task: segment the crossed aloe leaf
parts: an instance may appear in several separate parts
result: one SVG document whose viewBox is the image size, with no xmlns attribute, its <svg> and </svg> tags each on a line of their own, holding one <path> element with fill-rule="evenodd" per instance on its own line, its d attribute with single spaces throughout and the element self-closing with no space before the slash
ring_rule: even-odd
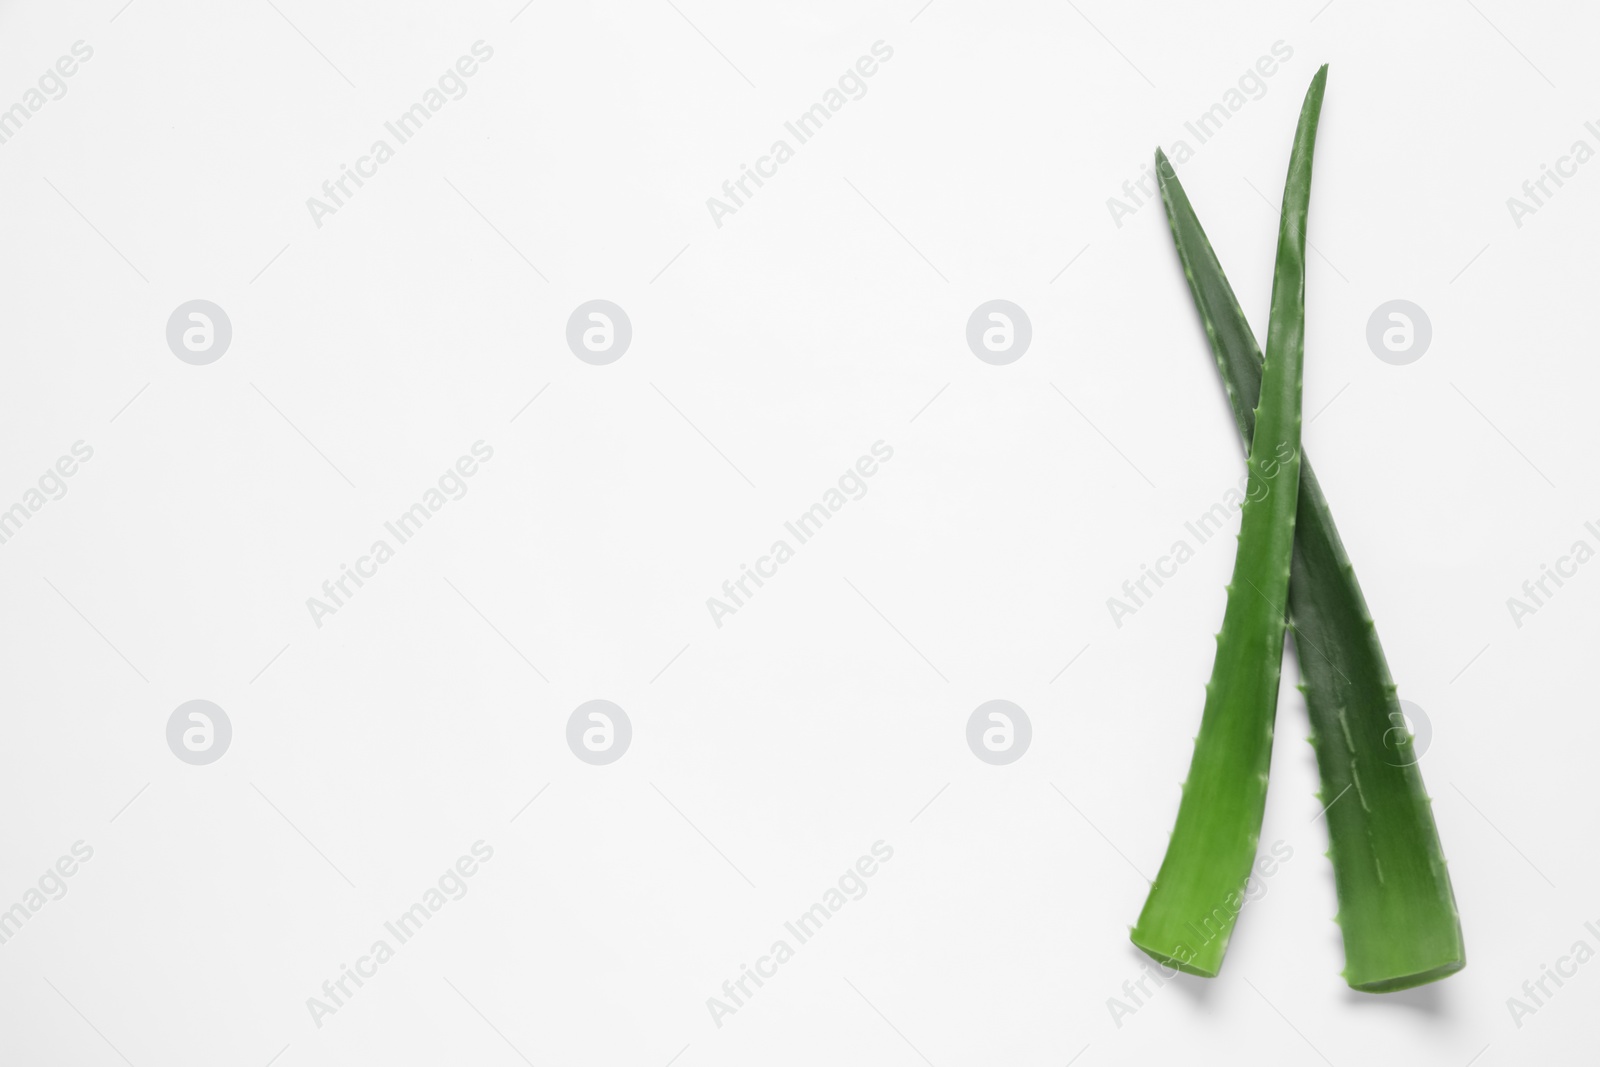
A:
<svg viewBox="0 0 1600 1067">
<path fill-rule="evenodd" d="M 1356 990 L 1384 993 L 1438 980 L 1464 967 L 1465 957 L 1453 890 L 1416 759 L 1391 760 L 1413 742 L 1408 733 L 1394 742 L 1395 724 L 1404 722 L 1381 644 L 1323 494 L 1300 448 L 1306 230 L 1314 145 L 1328 69 L 1324 66 L 1311 82 L 1299 119 L 1284 191 L 1265 359 L 1173 168 L 1158 149 L 1158 178 L 1175 244 L 1248 453 L 1252 490 L 1243 506 L 1238 550 L 1195 751 L 1166 855 L 1131 937 L 1136 946 L 1172 967 L 1207 977 L 1218 974 L 1243 898 L 1262 824 L 1286 622 L 1295 637 L 1321 782 L 1346 956 L 1345 980 Z"/>
</svg>

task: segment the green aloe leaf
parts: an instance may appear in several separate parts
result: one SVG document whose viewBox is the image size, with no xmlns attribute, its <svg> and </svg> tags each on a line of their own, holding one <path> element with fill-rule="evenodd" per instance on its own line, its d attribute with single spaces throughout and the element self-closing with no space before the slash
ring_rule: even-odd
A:
<svg viewBox="0 0 1600 1067">
<path fill-rule="evenodd" d="M 1380 641 L 1325 499 L 1308 460 L 1302 462 L 1292 574 L 1288 598 L 1321 783 L 1346 956 L 1344 976 L 1352 988 L 1373 993 L 1397 990 L 1444 978 L 1465 966 L 1464 948 L 1453 891 L 1410 735 L 1396 727 L 1404 721 Z M 1251 404 L 1262 386 L 1262 354 L 1219 262 L 1172 167 L 1158 149 L 1156 170 L 1177 250 L 1244 441 L 1250 444 L 1257 419 Z"/>
<path fill-rule="evenodd" d="M 1265 358 L 1248 455 L 1249 487 L 1242 511 L 1238 547 L 1200 729 L 1169 847 L 1130 939 L 1155 958 L 1187 972 L 1209 977 L 1218 973 L 1240 908 L 1256 854 L 1264 810 L 1275 712 L 1278 697 L 1299 483 L 1306 225 L 1315 140 L 1327 73 L 1325 65 L 1312 80 L 1300 115 L 1286 177 Z"/>
</svg>

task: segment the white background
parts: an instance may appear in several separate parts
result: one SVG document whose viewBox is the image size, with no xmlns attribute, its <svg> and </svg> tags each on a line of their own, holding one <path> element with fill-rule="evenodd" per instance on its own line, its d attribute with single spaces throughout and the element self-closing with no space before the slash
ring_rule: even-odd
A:
<svg viewBox="0 0 1600 1067">
<path fill-rule="evenodd" d="M 1511 1063 L 1580 1059 L 1591 1046 L 1600 964 L 1585 967 L 1519 1029 L 1505 1003 L 1600 921 L 1592 832 L 1596 567 L 1580 571 L 1518 628 L 1505 602 L 1600 519 L 1592 483 L 1596 164 L 1515 226 L 1505 202 L 1600 118 L 1594 15 L 1574 3 L 1274 4 L 819 3 L 781 8 L 703 0 L 592 4 L 98 1 L 0 4 L 0 108 L 14 104 L 79 39 L 94 55 L 0 150 L 2 321 L 0 507 L 10 507 L 79 439 L 95 454 L 0 550 L 5 743 L 0 750 L 0 908 L 10 907 L 79 839 L 95 856 L 0 951 L 0 1062 L 19 1065 L 770 1064 Z M 1434 727 L 1423 765 L 1463 917 L 1469 967 L 1441 984 L 1380 998 L 1347 990 L 1303 701 L 1285 686 L 1264 837 L 1295 852 L 1242 917 L 1221 977 L 1172 982 L 1118 1024 L 1107 1004 L 1143 964 L 1126 937 L 1171 829 L 1231 564 L 1231 537 L 1215 538 L 1120 629 L 1105 605 L 1241 475 L 1241 449 L 1157 204 L 1114 224 L 1106 201 L 1281 40 L 1294 55 L 1180 172 L 1258 333 L 1263 329 L 1282 176 L 1303 89 L 1320 62 L 1332 63 L 1311 209 L 1305 435 L 1402 689 Z M 704 604 L 881 439 L 895 454 L 827 527 L 719 629 Z M 479 39 L 495 50 L 467 87 L 320 229 L 305 205 Z M 481 439 L 495 456 L 339 613 L 314 625 L 305 603 Z M 315 1025 L 306 1004 L 480 838 L 495 858 L 336 1014 Z M 764 988 L 718 1028 L 705 1005 L 879 839 L 895 856 Z M 720 229 L 705 204 L 880 39 L 894 58 Z M 1010 767 L 986 766 L 965 745 L 968 714 L 993 697 L 1027 709 L 1033 746 Z M 625 307 L 635 334 L 623 359 L 595 368 L 566 349 L 567 316 L 593 297 Z M 567 716 L 595 697 L 626 708 L 635 738 L 621 761 L 594 768 L 566 747 Z M 978 361 L 963 337 L 972 309 L 996 297 L 1027 309 L 1033 346 L 1005 368 Z M 190 767 L 166 747 L 168 715 L 196 697 L 224 707 L 235 736 L 220 762 Z M 209 367 L 176 360 L 163 334 L 173 308 L 200 297 L 227 310 L 234 341 Z M 1419 362 L 1391 367 L 1366 347 L 1368 315 L 1395 297 L 1426 309 L 1434 342 Z"/>
</svg>

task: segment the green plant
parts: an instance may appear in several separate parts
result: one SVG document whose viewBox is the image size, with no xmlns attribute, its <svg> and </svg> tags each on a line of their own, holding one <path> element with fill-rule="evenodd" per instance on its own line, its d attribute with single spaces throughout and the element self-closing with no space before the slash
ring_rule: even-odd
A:
<svg viewBox="0 0 1600 1067">
<path fill-rule="evenodd" d="M 1248 457 L 1249 489 L 1242 510 L 1239 542 L 1200 729 L 1168 850 L 1130 938 L 1155 958 L 1190 973 L 1213 977 L 1218 972 L 1240 908 L 1258 843 L 1264 808 L 1285 628 L 1299 482 L 1306 223 L 1315 139 L 1328 68 L 1324 65 L 1313 78 L 1300 114 L 1285 183 L 1265 358 Z"/>
<path fill-rule="evenodd" d="M 1407 731 L 1380 641 L 1324 496 L 1308 461 L 1303 457 L 1288 602 L 1319 771 L 1346 956 L 1344 976 L 1351 987 L 1372 993 L 1398 990 L 1443 978 L 1465 966 L 1464 948 L 1452 887 L 1410 736 Z M 1183 188 L 1162 152 L 1156 151 L 1158 179 L 1177 250 L 1244 442 L 1250 443 L 1257 421 L 1251 405 L 1263 381 L 1261 351 Z"/>
</svg>

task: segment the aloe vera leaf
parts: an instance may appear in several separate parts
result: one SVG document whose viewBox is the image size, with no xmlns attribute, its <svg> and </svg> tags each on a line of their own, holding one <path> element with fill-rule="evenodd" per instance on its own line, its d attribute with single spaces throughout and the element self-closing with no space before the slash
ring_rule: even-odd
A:
<svg viewBox="0 0 1600 1067">
<path fill-rule="evenodd" d="M 1256 855 L 1265 804 L 1273 728 L 1279 686 L 1299 482 L 1306 224 L 1315 138 L 1326 79 L 1326 66 L 1312 80 L 1299 118 L 1285 184 L 1265 360 L 1248 457 L 1249 489 L 1242 510 L 1237 552 L 1200 729 L 1167 853 L 1131 935 L 1133 943 L 1155 958 L 1189 973 L 1210 977 L 1219 972 Z"/>
<path fill-rule="evenodd" d="M 1409 733 L 1393 728 L 1404 720 L 1376 629 L 1309 459 L 1302 457 L 1294 556 L 1288 599 L 1291 631 L 1295 634 L 1324 802 L 1346 957 L 1345 979 L 1352 988 L 1370 992 L 1395 991 L 1443 978 L 1465 966 L 1462 934 L 1450 879 Z M 1249 445 L 1256 421 L 1252 403 L 1262 379 L 1262 353 L 1172 165 L 1156 150 L 1159 182 L 1175 244 L 1243 439 Z"/>
</svg>

